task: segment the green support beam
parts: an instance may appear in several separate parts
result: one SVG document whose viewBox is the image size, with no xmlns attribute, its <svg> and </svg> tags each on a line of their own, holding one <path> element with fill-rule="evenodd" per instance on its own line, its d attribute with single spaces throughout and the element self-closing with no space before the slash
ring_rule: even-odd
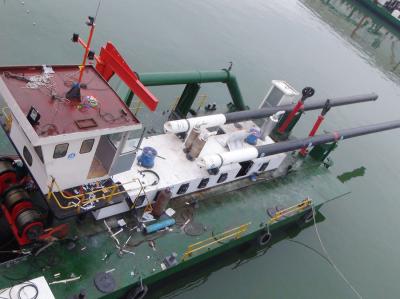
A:
<svg viewBox="0 0 400 299">
<path fill-rule="evenodd" d="M 200 85 L 197 83 L 189 83 L 191 84 L 187 84 L 176 106 L 175 110 L 178 114 L 180 117 L 185 118 L 191 108 L 200 89 Z"/>
</svg>

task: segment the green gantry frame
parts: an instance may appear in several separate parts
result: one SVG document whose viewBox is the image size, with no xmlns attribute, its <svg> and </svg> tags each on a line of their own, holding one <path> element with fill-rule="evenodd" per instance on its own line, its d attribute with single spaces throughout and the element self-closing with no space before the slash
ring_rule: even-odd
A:
<svg viewBox="0 0 400 299">
<path fill-rule="evenodd" d="M 226 84 L 232 99 L 233 103 L 230 110 L 244 110 L 248 109 L 244 103 L 240 89 L 235 76 L 227 69 L 223 69 L 218 71 L 202 71 L 180 72 L 167 72 L 145 73 L 139 73 L 137 74 L 141 82 L 146 86 L 153 86 L 174 85 L 187 84 L 176 106 L 175 111 L 182 118 L 186 117 L 197 95 L 200 88 L 200 83 L 224 83 Z M 132 91 L 129 91 L 126 98 L 126 103 L 129 107 L 134 95 Z"/>
</svg>

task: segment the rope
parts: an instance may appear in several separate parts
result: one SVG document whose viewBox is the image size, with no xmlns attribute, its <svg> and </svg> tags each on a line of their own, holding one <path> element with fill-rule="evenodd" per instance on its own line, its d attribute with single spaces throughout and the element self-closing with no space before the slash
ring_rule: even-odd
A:
<svg viewBox="0 0 400 299">
<path fill-rule="evenodd" d="M 340 270 L 333 261 L 323 243 L 319 233 L 315 216 L 315 210 L 313 205 L 311 205 L 315 231 L 321 247 L 324 253 L 326 258 L 331 265 L 342 279 L 351 289 L 354 293 L 359 299 L 364 299 L 361 295 Z"/>
</svg>

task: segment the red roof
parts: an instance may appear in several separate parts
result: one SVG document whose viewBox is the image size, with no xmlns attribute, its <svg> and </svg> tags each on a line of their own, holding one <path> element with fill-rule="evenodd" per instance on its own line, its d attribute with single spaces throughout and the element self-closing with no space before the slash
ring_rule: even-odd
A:
<svg viewBox="0 0 400 299">
<path fill-rule="evenodd" d="M 92 66 L 85 67 L 81 88 L 81 100 L 67 100 L 66 94 L 79 76 L 79 66 L 52 66 L 54 74 L 49 74 L 47 78 L 43 76 L 43 66 L 25 67 L 0 67 L 0 75 L 20 108 L 26 116 L 33 106 L 41 116 L 38 125 L 33 126 L 39 136 L 47 136 L 110 128 L 114 128 L 138 124 L 139 122 L 120 98 Z M 16 79 L 14 75 L 21 75 L 23 79 Z M 29 82 L 23 78 L 28 78 Z M 39 78 L 39 82 L 34 81 Z"/>
</svg>

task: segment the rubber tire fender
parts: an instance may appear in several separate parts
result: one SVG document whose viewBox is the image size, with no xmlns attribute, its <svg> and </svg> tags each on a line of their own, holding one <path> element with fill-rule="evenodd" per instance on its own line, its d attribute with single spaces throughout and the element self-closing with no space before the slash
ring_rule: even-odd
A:
<svg viewBox="0 0 400 299">
<path fill-rule="evenodd" d="M 312 209 L 308 209 L 297 221 L 297 225 L 301 228 L 305 227 L 307 224 L 311 223 L 314 219 L 313 215 L 313 211 Z"/>
<path fill-rule="evenodd" d="M 271 233 L 269 232 L 263 231 L 265 232 L 260 233 L 258 237 L 257 238 L 257 243 L 259 247 L 263 247 L 265 246 L 271 241 L 272 237 Z"/>
<path fill-rule="evenodd" d="M 129 291 L 125 297 L 125 299 L 143 299 L 147 295 L 148 289 L 147 285 L 142 284 L 144 285 L 133 288 Z"/>
<path fill-rule="evenodd" d="M 302 218 L 304 223 L 307 224 L 313 221 L 314 217 L 313 216 L 313 210 L 311 209 L 309 210 L 304 214 Z"/>
</svg>

